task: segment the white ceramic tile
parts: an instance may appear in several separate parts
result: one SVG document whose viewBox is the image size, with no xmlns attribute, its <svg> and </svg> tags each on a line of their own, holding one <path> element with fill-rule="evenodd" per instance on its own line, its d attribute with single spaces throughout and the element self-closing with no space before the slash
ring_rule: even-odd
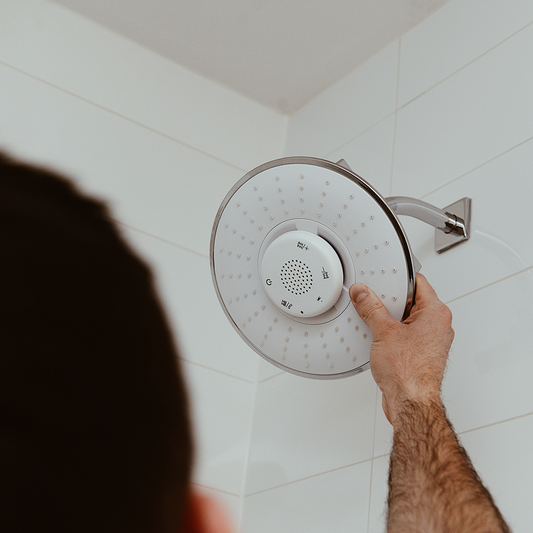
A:
<svg viewBox="0 0 533 533">
<path fill-rule="evenodd" d="M 396 40 L 355 70 L 326 90 L 290 117 L 286 149 L 286 155 L 305 155 L 317 157 L 323 157 L 395 111 L 398 58 L 398 40 Z"/>
<path fill-rule="evenodd" d="M 372 469 L 372 482 L 368 533 L 386 533 L 386 517 L 387 507 L 388 485 L 389 456 L 385 456 L 374 459 Z"/>
<path fill-rule="evenodd" d="M 245 497 L 242 533 L 293 533 L 297 532 L 316 533 L 334 532 L 339 533 L 367 533 L 371 462 L 366 462 L 254 495 Z"/>
<path fill-rule="evenodd" d="M 393 173 L 393 194 L 421 197 L 533 136 L 533 100 L 530 95 L 533 88 L 533 71 L 530 67 L 530 58 L 533 53 L 533 24 L 398 111 Z"/>
<path fill-rule="evenodd" d="M 391 115 L 337 150 L 327 155 L 327 159 L 335 162 L 341 159 L 345 160 L 354 172 L 371 184 L 381 195 L 386 197 L 390 195 L 394 126 L 394 115 Z"/>
<path fill-rule="evenodd" d="M 531 454 L 531 443 L 533 439 L 533 416 L 522 418 L 479 430 L 460 436 L 462 442 L 472 460 L 474 466 L 492 495 L 498 507 L 514 533 L 530 533 L 533 522 L 533 507 L 530 502 L 533 494 L 533 462 Z"/>
<path fill-rule="evenodd" d="M 235 165 L 246 171 L 268 160 L 281 156 L 287 119 L 275 112 L 159 56 L 60 6 L 39 0 L 2 0 L 0 61 L 12 66 L 185 143 Z"/>
<path fill-rule="evenodd" d="M 238 379 L 184 361 L 183 366 L 191 400 L 191 410 L 195 436 L 196 454 L 193 482 L 199 485 L 215 489 L 239 496 L 242 494 L 246 456 L 248 448 L 254 390 L 254 385 Z"/>
<path fill-rule="evenodd" d="M 533 343 L 533 335 L 530 326 L 533 320 L 533 309 L 530 302 L 533 297 L 533 272 L 529 271 L 452 302 L 450 306 L 454 317 L 453 324 L 456 334 L 449 359 L 448 368 L 443 384 L 443 398 L 450 417 L 458 431 L 463 431 L 524 414 L 533 411 L 533 394 L 529 381 L 533 368 L 530 348 Z M 390 453 L 393 432 L 380 407 L 381 396 L 378 392 L 379 397 L 376 418 L 374 456 Z"/>
<path fill-rule="evenodd" d="M 246 494 L 249 494 L 324 472 L 366 460 L 372 457 L 376 387 L 371 375 L 367 372 L 348 378 L 330 381 L 313 380 L 285 373 L 257 385 L 253 427 L 247 473 Z"/>
<path fill-rule="evenodd" d="M 386 418 L 382 408 L 382 394 L 380 390 L 378 390 L 377 400 L 375 432 L 374 449 L 374 457 L 378 457 L 385 454 L 389 454 L 392 448 L 393 438 L 393 428 Z"/>
<path fill-rule="evenodd" d="M 531 244 L 530 215 L 533 192 L 533 183 L 530 178 L 533 165 L 533 141 L 529 141 L 456 181 L 425 197 L 424 200 L 438 207 L 443 208 L 464 197 L 472 197 L 472 235 L 470 240 L 442 254 L 434 252 L 434 228 L 410 217 L 400 217 L 416 256 L 422 265 L 422 272 L 430 281 L 443 301 L 449 301 L 533 265 L 533 248 Z M 458 275 L 450 276 L 450 271 L 455 271 Z"/>
<path fill-rule="evenodd" d="M 240 531 L 240 523 L 243 499 L 243 496 L 237 496 L 216 490 L 196 485 L 193 484 L 193 489 L 201 494 L 205 494 L 215 501 L 216 505 L 221 506 L 227 516 L 231 530 L 236 533 Z"/>
<path fill-rule="evenodd" d="M 531 186 L 530 173 L 533 166 L 530 141 L 424 199 L 442 208 L 465 195 L 473 198 L 473 235 L 470 241 L 440 255 L 434 252 L 434 229 L 420 222 L 403 216 L 402 220 L 416 255 L 422 264 L 421 272 L 425 274 L 441 299 L 446 302 L 490 284 L 533 265 L 533 253 L 529 229 Z M 530 340 L 527 322 L 531 317 L 529 301 L 531 290 L 530 274 L 526 273 L 516 279 L 503 282 L 470 296 L 451 303 L 457 336 L 452 351 L 445 389 L 454 390 L 447 395 L 447 400 L 457 403 L 450 411 L 462 428 L 475 427 L 522 413 L 533 400 L 533 395 L 529 393 L 523 373 L 529 371 L 527 352 Z M 375 456 L 389 451 L 392 435 L 391 428 L 379 408 L 376 420 Z M 497 365 L 498 356 L 507 362 L 510 356 L 516 364 L 511 367 L 505 364 Z M 523 331 L 514 337 L 508 332 L 515 331 L 517 324 L 523 324 Z M 505 311 L 500 315 L 502 297 L 512 311 Z M 502 186 L 507 190 L 519 193 L 510 195 L 502 194 Z M 482 373 L 482 361 L 487 358 L 487 371 Z M 513 374 L 518 378 L 517 386 L 512 386 Z M 516 308 L 515 297 L 522 307 L 523 311 Z M 508 383 L 509 391 L 501 386 Z M 486 400 L 491 407 L 484 407 Z M 497 381 L 500 373 L 503 381 Z"/>
<path fill-rule="evenodd" d="M 530 384 L 533 373 L 533 359 L 530 354 L 533 343 L 533 331 L 531 327 L 533 320 L 533 269 L 450 303 L 450 308 L 453 314 L 453 325 L 456 335 L 449 358 L 447 371 L 443 384 L 443 398 L 451 420 L 458 432 L 472 429 L 528 413 L 533 411 L 533 389 Z"/>
<path fill-rule="evenodd" d="M 440 9 L 405 34 L 401 40 L 400 74 L 399 81 L 399 107 L 403 105 L 456 71 L 531 22 L 533 18 L 533 3 L 528 0 L 453 0 L 443 5 Z"/>
<path fill-rule="evenodd" d="M 241 176 L 241 172 L 206 155 L 128 121 L 75 97 L 0 64 L 0 100 L 11 104 L 0 109 L 0 146 L 38 162 L 44 162 L 73 176 L 85 189 L 110 201 L 114 217 L 129 225 L 207 255 L 212 224 L 221 201 L 229 189 Z"/>
<path fill-rule="evenodd" d="M 533 416 L 530 416 L 460 435 L 460 439 L 471 459 L 476 470 L 491 493 L 501 511 L 514 533 L 525 533 L 530 531 L 533 520 L 533 512 L 530 503 L 533 492 L 533 464 L 530 451 L 533 438 Z M 369 533 L 386 533 L 386 500 L 388 492 L 388 481 L 389 455 L 374 460 L 372 474 L 372 486 L 370 510 Z"/>
<path fill-rule="evenodd" d="M 275 376 L 279 376 L 285 373 L 277 367 L 263 359 L 262 357 L 258 356 L 259 361 L 258 362 L 258 368 L 257 381 L 260 382 L 264 381 L 264 380 L 273 378 Z"/>
<path fill-rule="evenodd" d="M 166 307 L 171 325 L 176 333 L 182 358 L 186 360 L 253 382 L 257 379 L 257 366 L 259 358 L 244 342 L 231 325 L 223 312 L 215 293 L 211 277 L 208 259 L 148 235 L 126 228 L 122 229 L 127 238 L 152 267 L 155 274 L 160 296 Z"/>
</svg>

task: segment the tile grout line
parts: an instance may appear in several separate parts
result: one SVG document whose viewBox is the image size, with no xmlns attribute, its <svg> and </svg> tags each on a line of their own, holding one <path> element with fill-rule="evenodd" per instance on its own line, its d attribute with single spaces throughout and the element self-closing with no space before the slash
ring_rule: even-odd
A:
<svg viewBox="0 0 533 533">
<path fill-rule="evenodd" d="M 366 133 L 372 128 L 387 119 L 393 114 L 395 115 L 394 130 L 394 138 L 393 142 L 395 145 L 396 131 L 396 119 L 398 111 L 406 107 L 430 91 L 469 66 L 479 59 L 492 51 L 505 42 L 526 29 L 533 24 L 532 21 L 481 54 L 444 78 L 404 104 L 398 107 L 399 99 L 399 84 L 400 62 L 400 57 L 398 61 L 397 88 L 396 93 L 396 99 L 395 112 L 388 115 L 356 135 L 325 155 L 326 159 L 334 152 L 342 148 L 362 135 Z M 443 186 L 444 186 L 462 177 L 475 169 L 472 169 L 466 173 L 452 180 Z M 391 189 L 390 194 L 392 194 L 392 168 L 391 171 Z M 402 35 L 400 38 L 399 57 L 400 53 Z M 394 146 L 393 148 L 393 160 L 394 158 Z M 433 191 L 427 194 L 432 194 Z M 479 166 L 489 162 L 488 161 Z"/>
<path fill-rule="evenodd" d="M 331 154 L 345 147 L 352 142 L 368 132 L 373 128 L 393 116 L 395 112 L 390 113 L 362 131 L 358 133 L 353 137 L 343 143 L 334 149 L 324 155 L 324 158 L 330 158 Z"/>
<path fill-rule="evenodd" d="M 517 420 L 533 416 L 533 412 L 532 412 L 516 416 L 511 418 L 499 421 L 489 424 L 457 433 L 460 436 L 464 435 L 488 428 L 494 427 L 500 425 Z"/>
<path fill-rule="evenodd" d="M 372 452 L 371 472 L 370 476 L 369 497 L 369 504 L 367 522 L 367 533 L 369 533 L 370 521 L 371 512 L 372 496 L 373 477 L 374 457 L 376 437 L 377 419 L 378 406 L 379 390 L 377 386 L 376 387 L 374 417 L 373 439 Z"/>
<path fill-rule="evenodd" d="M 478 60 L 491 52 L 501 45 L 515 36 L 526 29 L 533 24 L 533 20 L 524 26 L 502 40 L 471 60 L 467 63 L 451 73 L 413 98 L 401 106 L 400 109 L 404 108 L 423 96 L 441 84 L 466 68 L 471 65 Z"/>
<path fill-rule="evenodd" d="M 370 521 L 371 517 L 372 499 L 372 489 L 373 479 L 374 471 L 373 473 L 374 465 L 374 457 L 371 462 L 371 473 L 370 478 L 369 499 L 369 504 L 367 520 L 367 533 L 370 533 Z"/>
<path fill-rule="evenodd" d="M 155 134 L 180 145 L 190 149 L 196 152 L 244 173 L 247 172 L 246 170 L 207 152 L 173 137 L 156 129 L 124 115 L 95 102 L 45 80 L 0 60 L 0 64 L 17 72 L 57 90 L 104 111 Z"/>
<path fill-rule="evenodd" d="M 232 378 L 249 384 L 254 385 L 254 382 L 241 377 L 233 375 L 211 367 L 189 360 L 182 356 L 178 356 L 180 361 L 188 363 L 197 367 L 212 371 L 224 376 Z"/>
<path fill-rule="evenodd" d="M 284 372 L 280 372 L 270 376 L 258 381 L 259 384 L 262 384 L 280 376 L 284 375 Z"/>
<path fill-rule="evenodd" d="M 108 218 L 115 223 L 125 227 L 133 231 L 135 231 L 160 241 L 178 248 L 184 251 L 192 253 L 196 255 L 205 259 L 209 259 L 209 256 L 196 251 L 173 242 L 158 236 L 152 234 L 138 228 L 136 228 L 118 220 L 111 217 Z"/>
<path fill-rule="evenodd" d="M 346 469 L 351 467 L 367 463 L 372 461 L 374 459 L 371 458 L 353 463 L 322 472 L 291 481 L 278 485 L 257 491 L 246 495 L 248 497 L 253 496 L 281 488 L 301 482 L 305 481 L 321 476 Z"/>
<path fill-rule="evenodd" d="M 216 488 L 205 485 L 192 481 L 190 483 L 191 485 L 205 489 L 211 490 L 223 494 L 236 497 L 240 497 L 238 495 L 233 493 Z"/>
<path fill-rule="evenodd" d="M 375 401 L 374 418 L 373 438 L 372 453 L 372 457 L 374 457 L 375 447 L 376 438 L 377 418 L 378 407 L 379 391 L 379 387 L 376 385 Z"/>
<path fill-rule="evenodd" d="M 484 162 L 462 174 L 441 185 L 435 189 L 421 196 L 420 195 L 420 199 L 426 198 L 453 183 L 463 178 L 489 164 L 493 162 L 499 158 L 509 153 L 527 143 L 533 140 L 533 136 L 507 149 L 488 160 Z"/>
<path fill-rule="evenodd" d="M 117 220 L 111 218 L 109 219 L 118 224 L 126 227 L 132 230 L 143 234 L 156 239 L 160 241 L 176 247 L 182 250 L 192 253 L 201 257 L 208 260 L 208 257 L 204 255 L 166 240 L 123 223 Z M 180 355 L 179 358 L 182 361 L 189 363 L 198 367 L 213 371 L 225 376 L 237 379 L 246 383 L 255 384 L 256 382 L 237 376 L 233 375 L 197 362 L 188 359 Z"/>
<path fill-rule="evenodd" d="M 398 111 L 409 105 L 445 81 L 449 79 L 472 64 L 479 59 L 489 53 L 533 24 L 533 20 L 527 24 L 490 48 L 464 65 L 419 94 L 398 108 L 399 98 L 399 86 L 400 60 L 398 60 L 398 69 L 397 82 L 396 99 L 395 112 L 384 117 L 372 125 L 329 152 L 324 157 L 328 157 L 334 152 L 344 147 L 348 144 L 367 132 L 372 128 L 387 119 L 394 114 L 395 118 L 394 130 L 396 134 L 396 118 Z M 401 40 L 403 36 L 398 39 L 400 39 L 399 56 L 400 54 Z M 391 185 L 391 190 L 390 194 L 392 194 L 392 182 Z M 459 179 L 461 176 L 454 179 Z M 395 141 L 395 134 L 394 136 L 394 143 Z"/>
<path fill-rule="evenodd" d="M 529 271 L 533 270 L 533 265 L 523 269 L 519 271 L 492 282 L 479 288 L 457 297 L 443 303 L 447 305 L 457 301 L 493 286 Z"/>
<path fill-rule="evenodd" d="M 256 375 L 256 378 L 253 389 L 253 394 L 250 419 L 250 423 L 248 431 L 248 439 L 246 452 L 244 460 L 243 477 L 242 482 L 239 515 L 238 531 L 242 531 L 246 494 L 246 488 L 248 477 L 248 470 L 250 462 L 254 422 L 255 416 L 259 382 L 258 380 L 259 366 L 258 364 Z"/>
<path fill-rule="evenodd" d="M 389 186 L 389 196 L 392 196 L 393 178 L 394 163 L 396 147 L 397 122 L 398 116 L 399 87 L 400 75 L 401 48 L 402 39 L 400 36 L 399 40 L 398 51 L 398 59 L 397 72 L 396 87 L 395 110 L 394 114 L 393 137 L 393 141 L 391 159 L 390 179 Z"/>
</svg>

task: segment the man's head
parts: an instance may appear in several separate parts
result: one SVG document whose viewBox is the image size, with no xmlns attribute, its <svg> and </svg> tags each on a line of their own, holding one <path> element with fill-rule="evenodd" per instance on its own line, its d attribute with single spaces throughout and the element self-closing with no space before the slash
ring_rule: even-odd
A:
<svg viewBox="0 0 533 533">
<path fill-rule="evenodd" d="M 79 193 L 69 182 L 48 171 L 24 165 L 0 154 L 0 522 L 1 531 L 174 532 L 179 530 L 190 477 L 192 449 L 185 388 L 180 374 L 176 348 L 154 289 L 151 273 L 121 238 L 104 205 Z"/>
</svg>

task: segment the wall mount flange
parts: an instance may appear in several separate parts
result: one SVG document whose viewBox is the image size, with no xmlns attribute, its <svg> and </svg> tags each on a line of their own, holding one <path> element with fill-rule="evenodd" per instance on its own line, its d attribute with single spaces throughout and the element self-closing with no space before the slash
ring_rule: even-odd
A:
<svg viewBox="0 0 533 533">
<path fill-rule="evenodd" d="M 463 234 L 458 234 L 451 231 L 447 233 L 438 229 L 435 230 L 435 251 L 438 253 L 442 253 L 470 238 L 471 214 L 471 207 L 472 199 L 465 197 L 444 208 L 445 212 L 452 214 L 458 219 L 463 220 L 464 230 Z"/>
</svg>

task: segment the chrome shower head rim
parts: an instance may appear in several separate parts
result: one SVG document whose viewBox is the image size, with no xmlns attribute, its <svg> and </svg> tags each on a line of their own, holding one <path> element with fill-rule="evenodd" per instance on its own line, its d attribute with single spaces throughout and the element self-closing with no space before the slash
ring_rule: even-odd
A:
<svg viewBox="0 0 533 533">
<path fill-rule="evenodd" d="M 317 379 L 335 379 L 359 373 L 368 367 L 368 361 L 363 361 L 355 367 L 348 370 L 315 373 L 307 371 L 303 368 L 292 368 L 286 364 L 284 354 L 277 359 L 261 350 L 263 342 L 252 341 L 243 329 L 248 325 L 244 321 L 240 326 L 228 308 L 228 300 L 221 292 L 217 271 L 215 243 L 221 220 L 229 204 L 240 189 L 251 180 L 269 170 L 290 165 L 300 165 L 306 167 L 319 167 L 349 180 L 366 193 L 385 215 L 393 229 L 398 240 L 405 263 L 406 283 L 407 288 L 403 316 L 397 317 L 403 319 L 409 314 L 413 299 L 414 291 L 415 265 L 413 256 L 405 233 L 399 221 L 382 196 L 365 180 L 344 166 L 321 159 L 306 157 L 287 157 L 265 163 L 252 170 L 245 175 L 233 186 L 224 199 L 216 215 L 211 236 L 210 249 L 210 259 L 211 273 L 217 296 L 226 315 L 243 340 L 256 352 L 271 363 L 284 370 L 294 374 Z M 317 226 L 322 223 L 316 220 L 316 216 L 307 218 L 308 214 L 304 214 L 299 218 L 288 218 L 272 226 L 271 231 L 277 224 L 290 223 L 305 225 L 306 221 Z M 369 334 L 364 334 L 365 342 L 371 342 L 367 338 Z M 342 303 L 348 308 L 349 300 Z M 253 259 L 258 261 L 259 253 Z M 359 278 L 351 281 L 364 281 Z M 325 357 L 330 357 L 330 353 L 326 353 Z M 343 295 L 346 301 L 346 290 Z M 343 315 L 344 309 L 338 315 Z M 253 319 L 248 316 L 248 322 Z"/>
</svg>

